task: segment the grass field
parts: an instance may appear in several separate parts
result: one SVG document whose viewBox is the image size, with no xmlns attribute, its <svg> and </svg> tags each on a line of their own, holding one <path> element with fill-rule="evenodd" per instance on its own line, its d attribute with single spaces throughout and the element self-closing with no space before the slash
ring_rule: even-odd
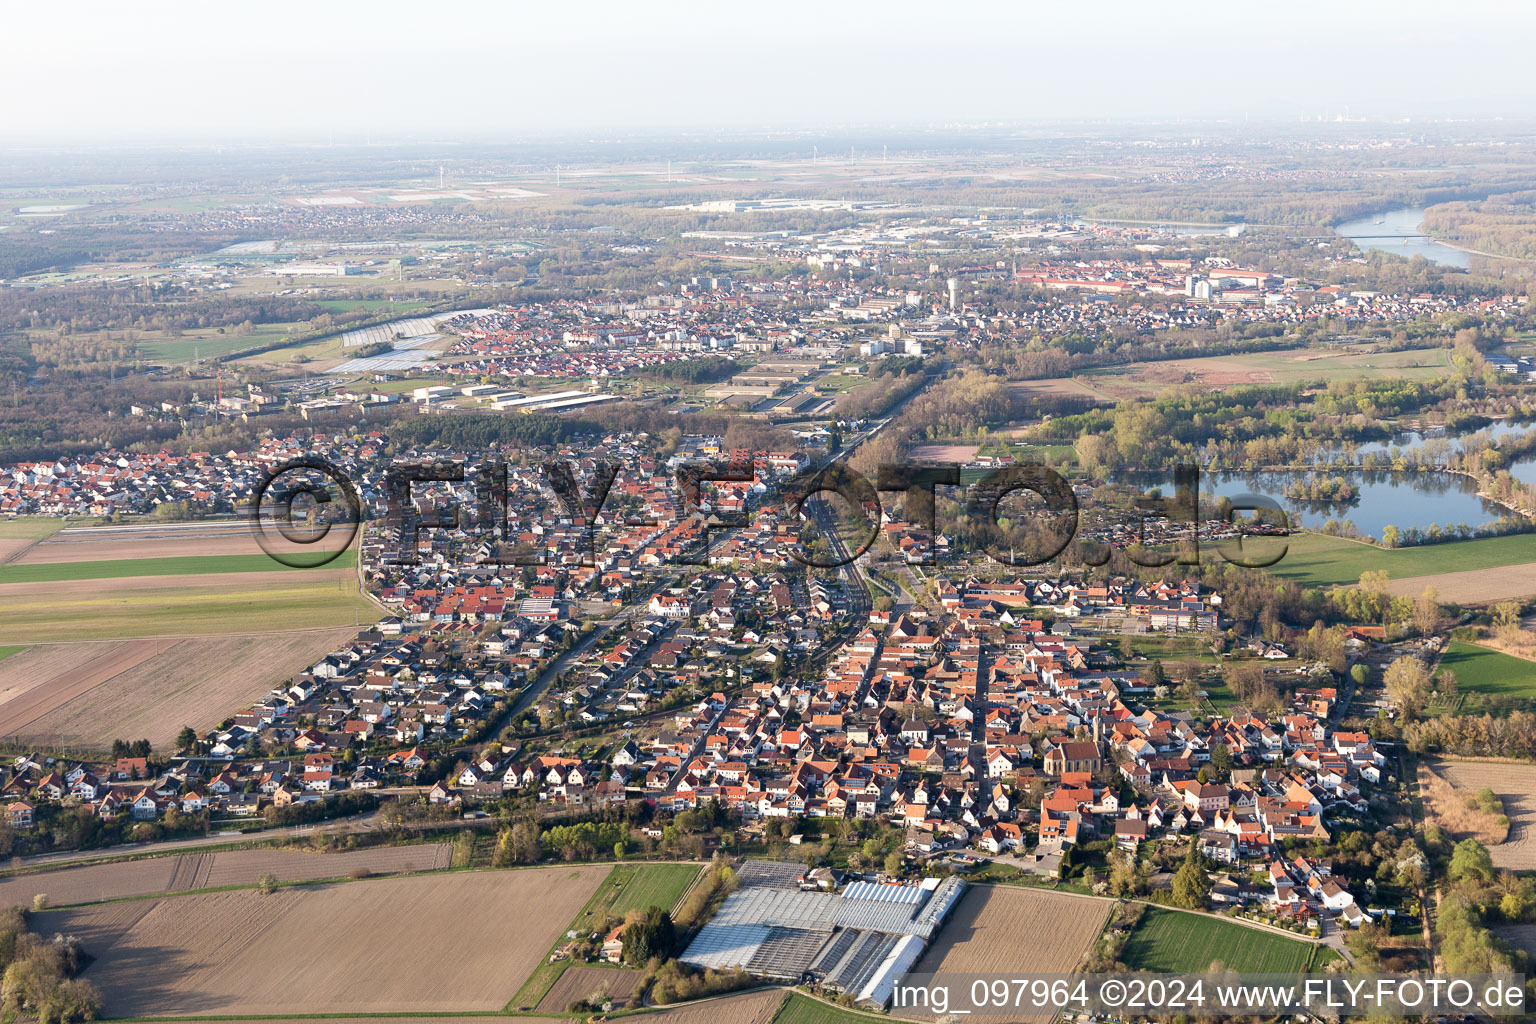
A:
<svg viewBox="0 0 1536 1024">
<path fill-rule="evenodd" d="M 43 563 L 0 566 L 0 584 L 49 582 L 138 577 L 277 571 L 306 572 L 310 569 L 292 570 L 263 553 L 255 554 L 215 555 Z M 346 550 L 319 571 L 354 568 L 356 561 L 356 550 Z"/>
<path fill-rule="evenodd" d="M 0 539 L 24 539 L 35 540 L 45 538 L 59 531 L 65 524 L 65 520 L 55 517 L 32 516 L 6 519 L 0 519 Z"/>
<path fill-rule="evenodd" d="M 395 380 L 378 385 L 372 389 L 385 394 L 401 393 L 422 387 L 450 385 L 454 382 L 446 378 L 434 377 L 420 377 Z"/>
<path fill-rule="evenodd" d="M 1344 539 L 1315 534 L 1298 534 L 1287 538 L 1287 555 L 1269 571 L 1307 586 L 1319 587 L 1356 584 L 1363 572 L 1385 570 L 1394 581 L 1446 572 L 1490 569 L 1536 561 L 1536 535 L 1516 535 L 1396 549 L 1386 549 Z"/>
<path fill-rule="evenodd" d="M 610 907 L 610 913 L 621 915 L 633 910 L 645 910 L 657 905 L 669 910 L 674 908 L 689 885 L 702 869 L 695 864 L 655 864 L 642 866 L 624 885 Z"/>
<path fill-rule="evenodd" d="M 1474 644 L 1451 640 L 1440 663 L 1440 669 L 1454 671 L 1460 692 L 1536 699 L 1536 663 Z"/>
<path fill-rule="evenodd" d="M 773 1017 L 772 1024 L 848 1024 L 870 1020 L 871 1016 L 821 1002 L 795 991 Z"/>
<path fill-rule="evenodd" d="M 410 300 L 392 301 L 388 299 L 329 299 L 327 300 L 315 300 L 314 304 L 322 307 L 331 312 L 347 312 L 362 311 L 375 312 L 386 309 L 404 314 L 415 313 L 431 304 L 424 300 Z"/>
<path fill-rule="evenodd" d="M 27 649 L 27 645 L 6 645 L 0 647 L 0 661 L 17 654 Z"/>
<path fill-rule="evenodd" d="M 200 331 L 185 332 L 179 337 L 154 338 L 138 342 L 138 351 L 146 359 L 171 363 L 189 362 L 195 359 L 204 360 L 243 349 L 280 340 L 290 332 L 303 329 L 303 323 L 281 323 L 256 326 L 251 334 L 238 335 L 228 329 L 223 335 L 211 328 Z"/>
<path fill-rule="evenodd" d="M 380 617 L 379 609 L 358 594 L 354 572 L 318 570 L 250 573 L 232 577 L 151 577 L 108 588 L 81 581 L 52 584 L 24 584 L 0 589 L 0 643 L 11 644 L 171 635 L 197 635 L 280 631 L 372 623 Z"/>
<path fill-rule="evenodd" d="M 1313 959 L 1313 944 L 1206 916 L 1155 907 L 1150 907 L 1135 928 L 1124 949 L 1122 960 L 1133 970 L 1176 973 L 1205 971 L 1216 961 L 1232 970 L 1253 973 L 1290 973 L 1305 970 Z"/>
</svg>

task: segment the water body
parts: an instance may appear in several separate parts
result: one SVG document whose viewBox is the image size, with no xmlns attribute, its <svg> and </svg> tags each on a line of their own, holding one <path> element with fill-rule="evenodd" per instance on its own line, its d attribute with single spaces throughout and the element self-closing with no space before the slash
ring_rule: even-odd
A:
<svg viewBox="0 0 1536 1024">
<path fill-rule="evenodd" d="M 1422 233 L 1420 226 L 1426 214 L 1426 208 L 1401 208 L 1369 214 L 1334 227 L 1336 234 L 1349 238 L 1359 247 L 1411 258 L 1421 256 L 1436 264 L 1462 268 L 1468 268 L 1471 255 L 1436 240 Z"/>
<path fill-rule="evenodd" d="M 1295 502 L 1283 496 L 1287 485 L 1309 474 L 1293 471 L 1254 473 L 1201 473 L 1201 494 L 1211 499 L 1249 494 L 1268 496 L 1288 511 L 1292 525 L 1315 529 L 1330 519 L 1349 520 L 1364 534 L 1379 538 L 1387 524 L 1403 528 L 1464 523 L 1474 527 L 1494 521 L 1504 513 L 1500 507 L 1477 496 L 1474 482 L 1464 477 L 1438 472 L 1391 473 L 1385 472 L 1324 472 L 1325 477 L 1341 476 L 1355 487 L 1359 496 L 1354 504 Z M 1120 482 L 1159 488 L 1166 497 L 1173 494 L 1171 477 L 1128 474 Z"/>
<path fill-rule="evenodd" d="M 1359 456 L 1381 453 L 1390 453 L 1393 449 L 1406 450 L 1416 448 L 1431 438 L 1443 439 L 1449 437 L 1457 441 L 1456 447 L 1460 449 L 1462 440 L 1484 434 L 1496 442 L 1506 437 L 1523 436 L 1533 430 L 1536 426 L 1516 424 L 1505 420 L 1500 420 L 1481 430 L 1458 435 L 1449 435 L 1442 429 L 1438 430 L 1432 429 L 1428 432 L 1406 431 L 1393 435 L 1389 441 L 1366 442 L 1357 448 Z"/>
<path fill-rule="evenodd" d="M 1536 486 L 1536 456 L 1528 456 L 1510 464 L 1508 470 L 1511 476 L 1516 480 L 1529 486 Z"/>
</svg>

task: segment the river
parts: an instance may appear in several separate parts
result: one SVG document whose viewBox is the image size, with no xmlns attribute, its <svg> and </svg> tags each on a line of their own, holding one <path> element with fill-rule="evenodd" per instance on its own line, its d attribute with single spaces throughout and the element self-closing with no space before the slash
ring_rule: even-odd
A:
<svg viewBox="0 0 1536 1024">
<path fill-rule="evenodd" d="M 1423 256 L 1432 263 L 1466 269 L 1469 265 L 1469 254 L 1433 239 L 1421 232 L 1420 227 L 1426 213 L 1426 208 L 1399 208 L 1374 213 L 1346 222 L 1335 227 L 1336 234 L 1349 238 L 1363 249 L 1375 250 L 1405 257 Z"/>
</svg>

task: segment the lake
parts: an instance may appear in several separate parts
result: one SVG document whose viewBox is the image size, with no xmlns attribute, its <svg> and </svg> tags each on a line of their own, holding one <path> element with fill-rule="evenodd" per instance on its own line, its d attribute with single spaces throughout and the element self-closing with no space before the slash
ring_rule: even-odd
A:
<svg viewBox="0 0 1536 1024">
<path fill-rule="evenodd" d="M 1522 436 L 1536 428 L 1529 424 L 1516 424 L 1506 420 L 1498 420 L 1483 429 L 1450 436 L 1444 429 L 1432 429 L 1428 432 L 1406 431 L 1393 435 L 1389 441 L 1364 442 L 1356 449 L 1360 456 L 1391 452 L 1394 448 L 1405 451 L 1417 447 L 1430 438 L 1451 438 L 1457 441 L 1457 449 L 1461 447 L 1458 442 L 1481 434 L 1496 442 L 1508 437 Z"/>
<path fill-rule="evenodd" d="M 1426 208 L 1400 208 L 1392 210 L 1374 213 L 1346 222 L 1335 227 L 1336 234 L 1349 238 L 1361 248 L 1384 252 L 1409 258 L 1421 256 L 1436 264 L 1462 268 L 1469 267 L 1469 254 L 1426 236 L 1421 232 L 1420 227 L 1426 213 Z"/>
<path fill-rule="evenodd" d="M 1323 472 L 1327 479 L 1337 474 L 1352 483 L 1360 495 L 1357 502 L 1349 505 L 1291 501 L 1283 496 L 1288 483 L 1308 475 L 1295 471 L 1254 473 L 1201 473 L 1202 494 L 1211 498 L 1253 494 L 1271 497 L 1289 513 L 1292 525 L 1315 529 L 1330 519 L 1351 521 L 1364 534 L 1378 538 L 1387 524 L 1403 528 L 1464 523 L 1474 527 L 1497 520 L 1504 512 L 1500 507 L 1477 496 L 1474 481 L 1447 473 Z M 1118 481 L 1145 487 L 1159 487 L 1165 495 L 1173 495 L 1171 477 L 1126 474 Z"/>
</svg>

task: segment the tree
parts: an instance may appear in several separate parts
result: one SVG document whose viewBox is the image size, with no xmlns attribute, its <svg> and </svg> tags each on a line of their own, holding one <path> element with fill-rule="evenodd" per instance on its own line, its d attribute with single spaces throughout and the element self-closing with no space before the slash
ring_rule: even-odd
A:
<svg viewBox="0 0 1536 1024">
<path fill-rule="evenodd" d="M 194 747 L 197 742 L 198 738 L 196 731 L 189 726 L 183 726 L 176 738 L 176 745 L 179 750 L 188 750 Z"/>
<path fill-rule="evenodd" d="M 271 873 L 264 873 L 258 877 L 257 891 L 263 895 L 269 895 L 273 893 L 277 887 L 278 883 L 276 876 Z"/>
<path fill-rule="evenodd" d="M 645 911 L 631 911 L 625 924 L 622 939 L 624 961 L 632 966 L 641 967 L 654 958 L 664 959 L 670 956 L 676 943 L 675 926 L 669 914 L 662 907 L 654 906 Z"/>
<path fill-rule="evenodd" d="M 1504 643 L 1512 644 L 1521 639 L 1521 606 L 1519 602 L 1509 601 L 1493 605 L 1495 635 Z"/>
<path fill-rule="evenodd" d="M 1189 909 L 1207 909 L 1211 887 L 1210 878 L 1196 840 L 1192 840 L 1183 864 L 1175 875 L 1172 885 L 1173 899 L 1176 905 Z"/>
<path fill-rule="evenodd" d="M 1413 621 L 1420 634 L 1427 636 L 1439 631 L 1443 623 L 1443 618 L 1438 601 L 1436 588 L 1430 586 L 1425 588 L 1415 603 L 1413 611 Z"/>
<path fill-rule="evenodd" d="M 1230 771 L 1232 762 L 1230 748 L 1224 743 L 1215 743 L 1211 749 L 1211 764 L 1224 778 Z"/>
<path fill-rule="evenodd" d="M 1448 877 L 1453 881 L 1472 879 L 1484 882 L 1492 881 L 1495 874 L 1490 855 L 1485 847 L 1475 839 L 1469 838 L 1457 844 L 1453 851 L 1447 873 Z"/>
<path fill-rule="evenodd" d="M 894 876 L 899 875 L 902 869 L 903 858 L 900 851 L 893 851 L 885 857 L 884 864 L 884 869 L 886 874 Z"/>
<path fill-rule="evenodd" d="M 1389 699 L 1408 713 L 1415 713 L 1423 706 L 1431 691 L 1431 680 L 1428 670 L 1416 656 L 1408 655 L 1395 659 L 1387 668 L 1383 677 L 1384 690 Z"/>
</svg>

